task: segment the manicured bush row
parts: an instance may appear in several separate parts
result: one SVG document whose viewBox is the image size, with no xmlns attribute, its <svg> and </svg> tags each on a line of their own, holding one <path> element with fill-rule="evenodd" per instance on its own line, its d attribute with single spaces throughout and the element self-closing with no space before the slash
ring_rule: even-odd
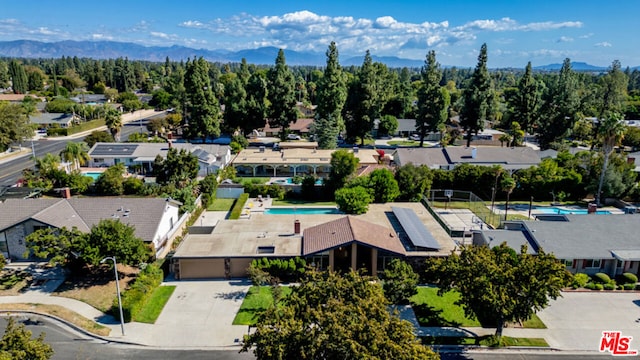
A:
<svg viewBox="0 0 640 360">
<path fill-rule="evenodd" d="M 122 295 L 122 305 L 124 321 L 129 323 L 143 307 L 153 292 L 162 282 L 164 275 L 162 269 L 156 264 L 149 264 L 139 273 L 134 283 Z M 117 320 L 120 320 L 117 298 L 116 298 L 111 310 Z"/>
<path fill-rule="evenodd" d="M 594 282 L 602 284 L 606 284 L 611 282 L 611 279 L 607 274 L 603 273 L 597 273 L 593 275 L 593 278 Z"/>
<path fill-rule="evenodd" d="M 297 257 L 286 260 L 287 259 L 271 259 L 265 258 L 253 260 L 250 266 L 265 271 L 277 282 L 281 281 L 288 282 L 294 282 L 299 281 L 306 271 L 306 261 L 301 258 Z"/>
<path fill-rule="evenodd" d="M 231 210 L 229 217 L 232 220 L 239 219 L 242 211 L 247 200 L 250 194 L 244 193 L 239 196 L 239 197 L 234 204 L 234 205 Z"/>
<path fill-rule="evenodd" d="M 638 282 L 638 278 L 635 274 L 626 272 L 628 273 L 623 273 L 620 280 L 623 284 L 635 284 Z"/>
</svg>

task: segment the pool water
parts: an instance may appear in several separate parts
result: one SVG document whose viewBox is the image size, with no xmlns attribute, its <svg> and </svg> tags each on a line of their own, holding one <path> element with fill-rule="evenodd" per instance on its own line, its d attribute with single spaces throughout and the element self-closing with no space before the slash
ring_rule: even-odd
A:
<svg viewBox="0 0 640 360">
<path fill-rule="evenodd" d="M 102 173 L 103 172 L 101 172 L 82 172 L 83 176 L 87 176 L 92 178 L 95 182 L 98 178 Z"/>
<path fill-rule="evenodd" d="M 290 185 L 294 185 L 293 178 L 288 178 L 284 179 L 279 179 L 274 181 L 273 183 L 277 184 Z M 320 178 L 316 180 L 315 185 L 321 185 L 323 184 L 323 180 L 324 179 Z"/>
<path fill-rule="evenodd" d="M 342 214 L 337 208 L 324 208 L 302 207 L 295 208 L 285 207 L 272 207 L 264 211 L 264 214 L 269 215 L 311 215 L 334 214 Z"/>
<path fill-rule="evenodd" d="M 574 215 L 584 215 L 588 214 L 588 209 L 565 209 L 554 207 L 537 207 L 534 211 L 539 213 L 546 214 L 560 214 L 567 215 L 565 214 Z M 603 215 L 608 215 L 612 213 L 606 210 L 597 210 L 594 214 Z"/>
</svg>

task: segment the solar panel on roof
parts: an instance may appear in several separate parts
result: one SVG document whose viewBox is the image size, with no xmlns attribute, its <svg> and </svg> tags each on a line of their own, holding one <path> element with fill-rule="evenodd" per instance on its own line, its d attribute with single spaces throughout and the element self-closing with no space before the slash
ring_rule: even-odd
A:
<svg viewBox="0 0 640 360">
<path fill-rule="evenodd" d="M 437 250 L 441 248 L 439 244 L 417 216 L 413 210 L 408 208 L 392 207 L 392 210 L 397 219 L 409 238 L 409 239 L 414 246 Z"/>
<path fill-rule="evenodd" d="M 109 155 L 109 156 L 128 155 L 132 155 L 135 151 L 138 145 L 136 144 L 97 144 L 91 153 L 92 156 Z"/>
</svg>

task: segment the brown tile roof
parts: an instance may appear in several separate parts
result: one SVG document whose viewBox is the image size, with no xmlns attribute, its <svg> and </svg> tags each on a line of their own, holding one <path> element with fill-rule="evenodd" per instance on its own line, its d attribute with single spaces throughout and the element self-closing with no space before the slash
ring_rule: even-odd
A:
<svg viewBox="0 0 640 360">
<path fill-rule="evenodd" d="M 339 219 L 305 229 L 303 233 L 302 254 L 304 256 L 328 250 L 355 242 L 402 255 L 405 255 L 405 249 L 393 230 L 386 227 L 375 224 L 350 216 L 347 216 Z"/>
<path fill-rule="evenodd" d="M 290 123 L 289 128 L 290 131 L 298 132 L 303 133 L 308 133 L 310 130 L 310 126 L 314 123 L 314 119 L 310 118 L 300 118 L 295 121 L 297 122 Z M 265 132 L 271 132 L 280 131 L 281 127 L 276 127 L 272 128 L 267 121 L 263 130 Z"/>
</svg>

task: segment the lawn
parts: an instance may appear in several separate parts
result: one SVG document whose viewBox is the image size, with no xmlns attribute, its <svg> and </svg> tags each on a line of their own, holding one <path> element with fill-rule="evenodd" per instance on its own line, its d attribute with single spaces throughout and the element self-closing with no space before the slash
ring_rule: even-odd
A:
<svg viewBox="0 0 640 360">
<path fill-rule="evenodd" d="M 207 211 L 230 211 L 236 199 L 230 198 L 232 199 L 222 198 L 217 198 L 207 207 Z"/>
<path fill-rule="evenodd" d="M 461 306 L 454 304 L 460 298 L 460 294 L 454 291 L 450 291 L 438 297 L 438 288 L 432 287 L 418 287 L 418 293 L 411 298 L 413 308 L 419 323 L 423 326 L 443 326 L 466 327 L 478 327 L 482 326 L 479 321 L 466 317 Z M 527 328 L 547 328 L 535 313 L 530 319 L 522 323 L 522 327 Z M 515 325 L 520 327 L 520 324 Z"/>
<path fill-rule="evenodd" d="M 267 286 L 252 286 L 249 290 L 233 322 L 233 325 L 255 325 L 260 314 L 273 304 L 273 299 L 271 287 Z M 282 291 L 282 296 L 285 297 L 291 293 L 292 289 L 289 287 L 281 287 Z"/>
<path fill-rule="evenodd" d="M 334 201 L 311 201 L 295 199 L 287 199 L 281 200 L 273 199 L 272 204 L 274 206 L 290 206 L 294 205 L 313 206 L 338 206 Z"/>
<path fill-rule="evenodd" d="M 149 323 L 153 325 L 162 311 L 165 305 L 175 290 L 176 286 L 160 286 L 154 290 L 151 296 L 142 309 L 134 317 L 134 321 L 144 323 Z"/>
</svg>

